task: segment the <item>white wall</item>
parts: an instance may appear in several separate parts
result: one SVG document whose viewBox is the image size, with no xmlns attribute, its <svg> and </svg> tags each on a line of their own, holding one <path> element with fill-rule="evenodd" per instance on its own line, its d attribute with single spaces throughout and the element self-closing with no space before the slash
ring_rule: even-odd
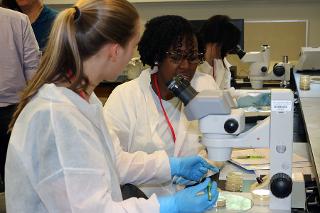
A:
<svg viewBox="0 0 320 213">
<path fill-rule="evenodd" d="M 246 20 L 309 20 L 308 45 L 313 46 L 320 46 L 320 0 L 317 2 L 306 2 L 290 3 L 286 2 L 280 3 L 272 1 L 270 2 L 259 2 L 251 3 L 247 1 L 217 2 L 192 2 L 160 3 L 153 3 L 135 4 L 143 20 L 147 20 L 155 16 L 166 14 L 175 14 L 183 16 L 189 19 L 205 19 L 215 14 L 224 14 L 228 15 L 232 18 L 243 18 Z"/>
<path fill-rule="evenodd" d="M 246 20 L 309 20 L 308 45 L 316 47 L 320 45 L 320 0 L 242 0 L 216 0 L 184 2 L 173 0 L 169 0 L 170 2 L 152 2 L 152 0 L 147 0 L 150 2 L 138 3 L 133 3 L 139 11 L 143 22 L 153 17 L 168 14 L 175 14 L 183 16 L 188 19 L 205 19 L 215 14 L 224 14 L 228 15 L 232 18 L 243 18 Z M 71 6 L 70 4 L 63 4 L 60 2 L 75 2 L 73 1 L 48 0 L 44 2 L 50 3 L 52 7 L 59 9 Z"/>
</svg>

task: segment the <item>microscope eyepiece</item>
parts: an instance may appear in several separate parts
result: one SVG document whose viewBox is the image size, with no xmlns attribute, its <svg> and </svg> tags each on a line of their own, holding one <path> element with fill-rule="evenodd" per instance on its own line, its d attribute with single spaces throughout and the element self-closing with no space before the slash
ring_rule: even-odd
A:
<svg viewBox="0 0 320 213">
<path fill-rule="evenodd" d="M 234 50 L 235 50 L 235 52 L 238 56 L 241 60 L 242 59 L 246 53 L 241 47 L 240 45 L 237 45 Z"/>
<path fill-rule="evenodd" d="M 191 86 L 189 81 L 185 79 L 182 75 L 177 75 L 171 80 L 166 83 L 168 89 L 186 105 L 199 93 Z"/>
<path fill-rule="evenodd" d="M 284 64 L 282 63 L 278 63 L 276 64 L 275 64 L 273 68 L 273 72 L 275 76 L 280 77 L 284 75 L 286 70 L 285 69 Z"/>
</svg>

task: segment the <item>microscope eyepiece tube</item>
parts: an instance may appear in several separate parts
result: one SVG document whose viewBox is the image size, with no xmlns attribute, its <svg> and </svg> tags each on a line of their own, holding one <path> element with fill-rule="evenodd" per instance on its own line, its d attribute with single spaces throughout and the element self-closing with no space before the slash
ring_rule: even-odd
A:
<svg viewBox="0 0 320 213">
<path fill-rule="evenodd" d="M 246 56 L 246 52 L 242 49 L 240 45 L 237 45 L 235 48 L 235 52 L 241 60 L 244 56 L 245 54 Z"/>
<path fill-rule="evenodd" d="M 206 147 L 208 152 L 208 159 L 216 161 L 223 162 L 231 159 L 232 148 L 227 148 L 223 147 L 219 148 L 220 147 L 213 147 L 208 144 L 205 144 Z"/>
<path fill-rule="evenodd" d="M 288 56 L 286 56 L 286 55 L 282 57 L 282 62 L 285 63 L 289 63 Z"/>
<path fill-rule="evenodd" d="M 177 97 L 183 102 L 185 106 L 199 93 L 191 86 L 189 81 L 185 79 L 182 75 L 178 75 L 176 76 L 166 84 L 168 89 Z"/>
</svg>

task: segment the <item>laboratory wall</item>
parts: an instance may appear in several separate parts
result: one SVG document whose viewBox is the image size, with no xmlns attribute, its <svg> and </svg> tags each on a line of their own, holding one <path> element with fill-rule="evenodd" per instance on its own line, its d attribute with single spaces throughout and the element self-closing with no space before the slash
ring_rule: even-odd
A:
<svg viewBox="0 0 320 213">
<path fill-rule="evenodd" d="M 300 46 L 309 46 L 316 47 L 320 46 L 320 0 L 236 0 L 186 1 L 172 0 L 169 2 L 154 2 L 150 1 L 139 3 L 133 3 L 139 11 L 143 23 L 153 17 L 166 14 L 175 14 L 180 15 L 192 20 L 206 19 L 215 14 L 224 14 L 228 15 L 232 18 L 242 18 L 245 20 L 244 39 L 244 47 L 246 51 L 252 51 L 259 50 L 259 39 L 264 39 L 272 43 L 271 50 L 271 60 L 281 60 L 281 55 L 288 55 L 290 60 L 295 61 L 298 59 Z M 266 21 L 271 23 L 264 31 L 262 22 L 260 26 L 255 24 L 257 31 L 251 21 Z M 70 6 L 70 4 L 52 4 L 52 7 L 60 9 Z M 288 24 L 279 24 L 279 22 L 288 21 Z M 232 62 L 237 63 L 236 59 L 230 58 Z M 247 68 L 240 68 L 241 72 Z M 57 2 L 53 0 L 49 3 Z M 285 46 L 283 42 L 286 42 Z"/>
<path fill-rule="evenodd" d="M 242 18 L 245 20 L 244 31 L 244 49 L 247 51 L 256 51 L 260 50 L 260 45 L 265 44 L 269 44 L 271 49 L 271 61 L 276 63 L 282 60 L 282 56 L 286 55 L 289 56 L 289 60 L 295 63 L 299 57 L 300 47 L 306 45 L 315 47 L 320 46 L 320 0 L 314 1 L 303 0 L 299 1 L 280 0 L 276 1 L 271 0 L 267 1 L 251 0 L 233 0 L 229 1 L 215 1 L 203 2 L 199 1 L 187 2 L 153 3 L 147 3 L 135 4 L 139 11 L 143 20 L 147 20 L 152 17 L 164 14 L 176 14 L 181 15 L 189 19 L 206 19 L 215 14 L 224 14 L 228 15 L 232 18 Z M 229 61 L 238 67 L 237 75 L 242 76 L 248 75 L 248 65 L 240 62 L 238 57 L 230 56 Z M 251 21 L 270 21 L 269 26 L 267 23 L 255 24 Z M 280 23 L 276 21 L 297 21 L 303 20 L 306 22 L 296 22 Z M 265 30 L 261 29 L 262 25 L 268 25 Z M 282 30 L 280 26 L 284 26 Z"/>
<path fill-rule="evenodd" d="M 135 5 L 139 12 L 143 21 L 145 21 L 155 16 L 167 14 L 174 14 L 181 15 L 189 19 L 205 19 L 215 14 L 226 14 L 233 18 L 243 18 L 247 21 L 258 20 L 308 20 L 309 24 L 308 37 L 308 45 L 313 46 L 320 46 L 320 0 L 266 0 L 262 1 L 256 0 L 233 0 L 225 1 L 227 0 L 213 1 L 193 1 L 183 2 L 179 1 L 175 2 L 162 2 L 164 3 L 157 2 L 153 3 L 151 0 L 146 3 L 132 3 Z M 51 6 L 61 9 L 71 5 L 66 4 L 55 4 Z M 54 1 L 50 1 L 51 4 Z"/>
</svg>

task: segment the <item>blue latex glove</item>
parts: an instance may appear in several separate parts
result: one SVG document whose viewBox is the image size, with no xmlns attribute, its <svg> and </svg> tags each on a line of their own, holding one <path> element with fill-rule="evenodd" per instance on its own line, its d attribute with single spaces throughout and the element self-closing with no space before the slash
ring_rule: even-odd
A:
<svg viewBox="0 0 320 213">
<path fill-rule="evenodd" d="M 173 176 L 178 175 L 176 176 L 181 176 L 186 179 L 196 181 L 201 181 L 202 178 L 207 174 L 208 170 L 212 170 L 214 173 L 219 172 L 219 169 L 209 164 L 206 160 L 199 156 L 194 156 L 190 157 L 180 157 L 182 158 L 170 157 L 169 159 L 171 171 L 171 175 Z"/>
<path fill-rule="evenodd" d="M 212 198 L 209 202 L 208 195 L 208 191 L 207 187 L 210 180 L 208 177 L 205 181 L 195 186 L 190 187 L 180 191 L 173 195 L 169 196 L 162 197 L 158 197 L 160 205 L 160 213 L 199 213 L 204 212 L 214 207 L 217 200 L 218 196 L 217 186 L 215 182 L 212 182 L 211 192 Z"/>
<path fill-rule="evenodd" d="M 237 99 L 238 107 L 240 108 L 254 106 L 254 107 L 261 106 L 270 106 L 271 100 L 271 94 L 269 93 L 260 93 L 260 94 L 253 96 L 248 95 L 246 96 L 240 97 Z"/>
</svg>

